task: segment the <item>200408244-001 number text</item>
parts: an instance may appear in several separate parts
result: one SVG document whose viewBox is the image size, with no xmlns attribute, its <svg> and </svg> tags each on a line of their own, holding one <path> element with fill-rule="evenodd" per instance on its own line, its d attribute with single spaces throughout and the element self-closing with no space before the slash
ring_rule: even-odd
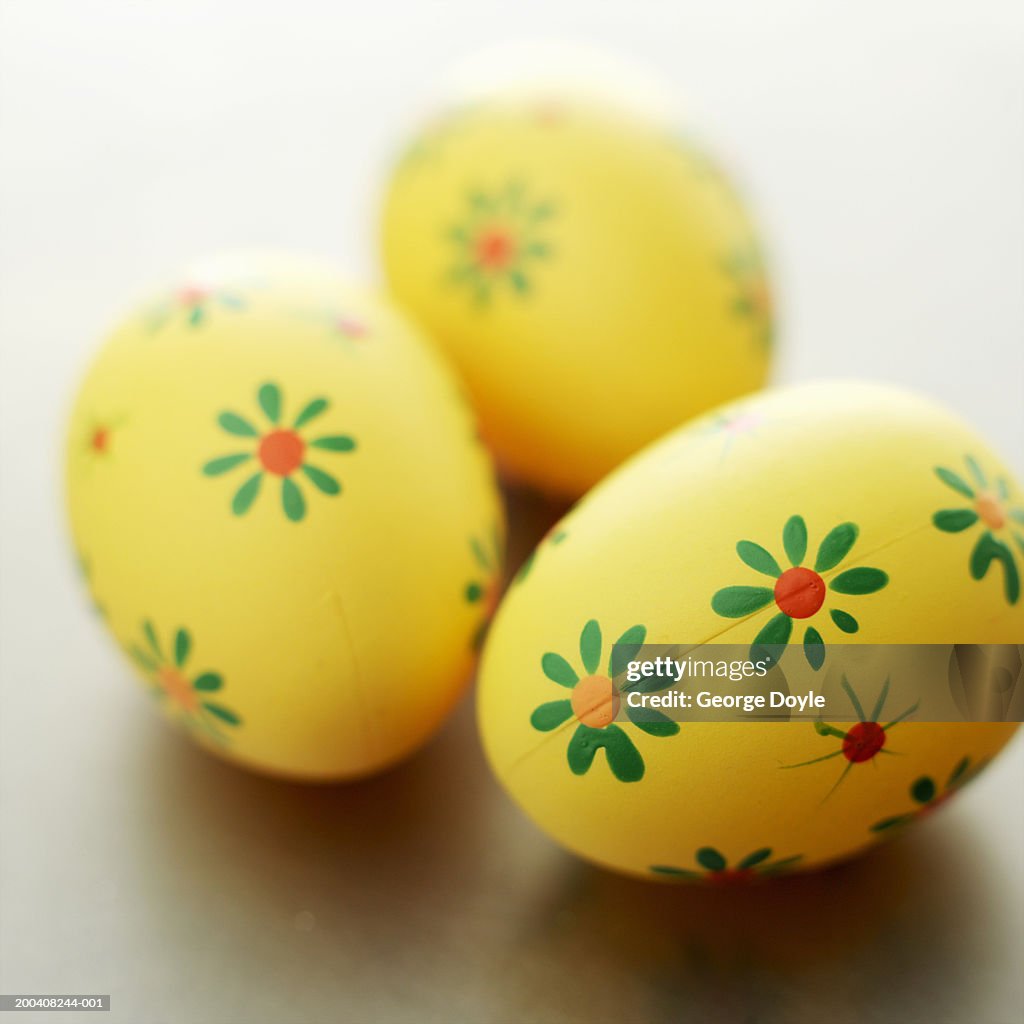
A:
<svg viewBox="0 0 1024 1024">
<path fill-rule="evenodd" d="M 110 995 L 35 995 L 0 995 L 0 1010 L 42 1011 L 53 1010 L 84 1011 L 82 1010 L 103 1011 L 110 1011 Z"/>
</svg>

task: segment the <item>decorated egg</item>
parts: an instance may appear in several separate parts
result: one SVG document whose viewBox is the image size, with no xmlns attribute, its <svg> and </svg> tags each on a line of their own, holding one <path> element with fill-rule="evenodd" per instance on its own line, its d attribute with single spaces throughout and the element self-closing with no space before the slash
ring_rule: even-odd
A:
<svg viewBox="0 0 1024 1024">
<path fill-rule="evenodd" d="M 338 780 L 377 771 L 414 751 L 434 732 L 464 688 L 487 615 L 495 602 L 503 554 L 503 520 L 489 460 L 456 380 L 434 349 L 388 303 L 349 285 L 330 265 L 290 256 L 239 254 L 205 260 L 123 320 L 105 343 L 79 390 L 67 435 L 67 493 L 73 544 L 102 618 L 161 710 L 203 746 L 244 766 L 296 779 Z"/>
<path fill-rule="evenodd" d="M 543 541 L 510 588 L 489 635 L 480 674 L 478 712 L 486 752 L 498 778 L 530 817 L 566 847 L 601 865 L 648 878 L 732 881 L 815 867 L 852 855 L 930 813 L 978 773 L 1010 738 L 1017 725 L 1003 720 L 915 720 L 915 708 L 880 671 L 851 671 L 830 706 L 841 720 L 703 721 L 663 712 L 634 713 L 614 661 L 645 645 L 733 644 L 777 651 L 773 672 L 827 672 L 842 651 L 869 653 L 863 645 L 1013 645 L 1024 641 L 1024 495 L 1004 463 L 976 433 L 934 403 L 890 387 L 860 383 L 818 383 L 765 392 L 696 420 L 635 457 L 582 500 Z"/>
<path fill-rule="evenodd" d="M 763 385 L 771 357 L 773 318 L 760 242 L 732 186 L 712 160 L 689 141 L 641 118 L 588 101 L 531 98 L 494 100 L 450 111 L 415 140 L 394 172 L 383 211 L 382 244 L 387 278 L 395 295 L 455 360 L 479 411 L 482 431 L 505 473 L 549 492 L 578 496 L 636 450 L 690 417 Z"/>
</svg>

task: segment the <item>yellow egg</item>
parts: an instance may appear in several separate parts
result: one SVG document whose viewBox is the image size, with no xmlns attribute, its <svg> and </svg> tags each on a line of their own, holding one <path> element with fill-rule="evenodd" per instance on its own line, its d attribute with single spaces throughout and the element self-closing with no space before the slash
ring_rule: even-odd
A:
<svg viewBox="0 0 1024 1024">
<path fill-rule="evenodd" d="M 857 383 L 822 383 L 766 392 L 718 411 L 668 436 L 624 466 L 582 501 L 540 545 L 504 600 L 489 636 L 481 669 L 478 713 L 486 752 L 502 784 L 539 825 L 570 849 L 602 865 L 643 876 L 725 880 L 813 867 L 851 855 L 936 807 L 978 772 L 1010 738 L 1017 725 L 1000 722 L 912 722 L 878 677 L 866 672 L 849 680 L 870 724 L 820 732 L 813 722 L 678 722 L 645 729 L 621 712 L 613 722 L 606 706 L 619 696 L 607 667 L 614 642 L 784 644 L 779 670 L 822 649 L 827 667 L 839 644 L 1011 644 L 1023 642 L 1024 496 L 1003 463 L 976 433 L 930 401 L 888 387 Z M 798 591 L 777 584 L 790 573 L 814 575 L 824 599 L 807 604 Z"/>
<path fill-rule="evenodd" d="M 771 355 L 772 311 L 760 246 L 741 203 L 719 169 L 690 143 L 640 119 L 579 101 L 531 100 L 482 103 L 442 118 L 414 143 L 394 173 L 383 214 L 383 257 L 392 292 L 454 358 L 478 407 L 484 434 L 505 472 L 550 492 L 579 495 L 636 450 L 691 416 L 762 386 Z"/>
<path fill-rule="evenodd" d="M 124 320 L 108 339 L 79 391 L 68 433 L 66 474 L 72 536 L 96 605 L 159 707 L 199 743 L 229 760 L 272 774 L 311 780 L 341 779 L 373 772 L 411 753 L 434 732 L 460 694 L 472 667 L 477 639 L 494 600 L 503 554 L 503 523 L 491 467 L 455 379 L 433 350 L 387 303 L 351 286 L 330 266 L 296 257 L 244 254 L 206 260 Z"/>
</svg>

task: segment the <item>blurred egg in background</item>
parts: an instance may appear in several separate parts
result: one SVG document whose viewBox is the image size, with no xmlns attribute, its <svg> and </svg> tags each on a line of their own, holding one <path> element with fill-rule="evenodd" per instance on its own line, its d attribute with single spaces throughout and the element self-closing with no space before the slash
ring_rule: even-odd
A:
<svg viewBox="0 0 1024 1024">
<path fill-rule="evenodd" d="M 576 497 L 644 444 L 702 411 L 763 385 L 772 363 L 776 319 L 762 240 L 727 173 L 697 140 L 688 136 L 667 94 L 645 75 L 586 52 L 547 77 L 545 64 L 558 68 L 558 46 L 533 65 L 521 57 L 476 58 L 455 75 L 448 107 L 412 139 L 393 172 L 381 215 L 382 251 L 387 280 L 395 297 L 454 360 L 480 413 L 482 432 L 507 476 L 561 497 Z"/>
</svg>

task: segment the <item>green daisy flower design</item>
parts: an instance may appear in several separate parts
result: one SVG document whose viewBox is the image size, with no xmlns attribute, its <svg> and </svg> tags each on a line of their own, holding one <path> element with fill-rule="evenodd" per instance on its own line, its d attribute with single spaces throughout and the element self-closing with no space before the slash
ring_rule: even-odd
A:
<svg viewBox="0 0 1024 1024">
<path fill-rule="evenodd" d="M 849 729 L 839 728 L 824 722 L 814 722 L 813 726 L 818 735 L 825 737 L 836 737 L 842 741 L 840 748 L 822 756 L 792 765 L 780 766 L 785 769 L 808 767 L 841 756 L 848 762 L 838 779 L 825 798 L 829 798 L 842 783 L 855 765 L 873 763 L 876 756 L 881 754 L 890 755 L 895 752 L 885 748 L 890 731 L 917 711 L 920 704 L 915 704 L 884 724 L 880 722 L 890 689 L 890 681 L 886 679 L 869 718 L 865 713 L 861 702 L 844 674 L 841 684 L 859 720 Z"/>
<path fill-rule="evenodd" d="M 777 663 L 790 639 L 794 621 L 812 619 L 822 611 L 828 593 L 857 596 L 873 594 L 888 585 L 889 575 L 877 568 L 853 567 L 826 578 L 849 554 L 859 536 L 859 527 L 851 522 L 842 523 L 832 529 L 820 542 L 812 569 L 803 564 L 807 554 L 808 534 L 806 523 L 800 515 L 794 515 L 786 523 L 783 532 L 783 547 L 792 567 L 784 570 L 776 559 L 763 547 L 749 540 L 741 540 L 735 548 L 740 559 L 753 570 L 776 580 L 773 588 L 747 585 L 726 587 L 713 594 L 711 605 L 716 614 L 728 618 L 745 618 L 774 603 L 779 612 L 758 633 L 750 649 L 751 660 L 766 657 Z M 824 640 L 818 629 L 809 625 L 803 634 L 803 649 L 808 662 L 815 670 L 820 669 L 827 655 Z M 861 628 L 852 614 L 836 608 L 828 611 L 831 621 L 843 633 L 854 634 Z"/>
<path fill-rule="evenodd" d="M 551 257 L 551 247 L 543 236 L 544 228 L 556 211 L 550 202 L 532 200 L 520 182 L 511 182 L 501 190 L 491 193 L 475 191 L 468 194 L 463 219 L 448 231 L 448 239 L 455 251 L 453 264 L 449 276 L 452 282 L 469 289 L 478 305 L 487 305 L 498 288 L 506 288 L 523 297 L 531 291 L 533 268 Z"/>
<path fill-rule="evenodd" d="M 192 649 L 192 638 L 187 630 L 180 628 L 174 633 L 171 649 L 165 653 L 151 621 L 147 620 L 142 623 L 144 644 L 132 644 L 127 648 L 128 652 L 152 683 L 155 694 L 163 701 L 169 702 L 184 723 L 214 739 L 222 739 L 221 726 L 236 728 L 243 724 L 240 716 L 228 706 L 214 699 L 224 689 L 224 680 L 218 672 L 206 671 L 194 675 L 185 669 Z"/>
<path fill-rule="evenodd" d="M 909 796 L 917 806 L 908 812 L 883 819 L 873 824 L 869 829 L 873 832 L 884 832 L 901 828 L 915 820 L 933 813 L 981 771 L 987 762 L 982 762 L 972 766 L 970 757 L 964 757 L 957 764 L 941 789 L 931 776 L 923 776 L 914 781 L 909 788 Z"/>
<path fill-rule="evenodd" d="M 499 530 L 495 526 L 491 533 L 489 544 L 476 537 L 470 539 L 470 548 L 479 573 L 465 587 L 464 596 L 467 603 L 477 606 L 481 609 L 482 617 L 480 624 L 474 635 L 472 645 L 475 651 L 481 648 L 490 622 L 501 596 L 502 544 Z"/>
<path fill-rule="evenodd" d="M 588 772 L 599 750 L 604 749 L 609 768 L 614 776 L 622 782 L 636 782 L 643 778 L 645 767 L 643 758 L 626 731 L 614 721 L 619 710 L 620 692 L 614 681 L 644 644 L 647 629 L 640 624 L 629 628 L 617 640 L 608 661 L 606 675 L 600 672 L 602 660 L 602 633 L 598 622 L 593 619 L 587 622 L 580 635 L 579 652 L 584 673 L 580 675 L 567 660 L 557 653 L 545 653 L 541 660 L 542 671 L 552 682 L 572 691 L 571 697 L 542 704 L 533 711 L 530 721 L 534 729 L 548 733 L 574 717 L 578 724 L 568 744 L 567 761 L 572 774 L 582 776 Z M 650 708 L 636 709 L 627 707 L 626 713 L 632 725 L 653 737 L 668 737 L 679 733 L 679 725 L 660 712 Z M 669 680 L 651 677 L 629 687 L 644 692 L 655 692 L 671 685 Z"/>
<path fill-rule="evenodd" d="M 305 461 L 308 448 L 333 453 L 352 452 L 356 446 L 355 439 L 346 435 L 325 435 L 306 442 L 299 431 L 330 408 L 328 400 L 319 396 L 306 403 L 289 426 L 283 426 L 282 394 L 277 384 L 267 383 L 258 388 L 257 401 L 270 426 L 264 431 L 236 413 L 227 410 L 219 415 L 218 423 L 226 433 L 258 442 L 254 450 L 223 455 L 209 461 L 201 469 L 206 476 L 218 476 L 255 460 L 259 468 L 237 489 L 230 507 L 236 516 L 242 516 L 249 510 L 259 493 L 264 475 L 280 478 L 282 507 L 288 519 L 297 522 L 305 518 L 306 501 L 295 479 L 300 473 L 318 490 L 328 496 L 337 496 L 341 490 L 340 482 L 326 471 Z"/>
<path fill-rule="evenodd" d="M 246 302 L 242 295 L 236 292 L 208 287 L 197 284 L 187 284 L 177 289 L 165 300 L 157 304 L 150 314 L 149 325 L 150 331 L 154 333 L 178 318 L 182 318 L 188 327 L 198 328 L 207 322 L 215 311 L 239 312 L 246 308 Z"/>
<path fill-rule="evenodd" d="M 976 458 L 967 454 L 965 461 L 973 485 L 952 469 L 935 466 L 934 473 L 945 485 L 970 503 L 969 507 L 940 510 L 933 515 L 933 525 L 945 533 L 959 533 L 978 526 L 981 531 L 969 556 L 968 565 L 971 578 L 981 581 L 995 561 L 1002 565 L 1005 598 L 1011 606 L 1019 600 L 1021 589 L 1020 577 L 1013 551 L 1005 538 L 1011 537 L 1024 554 L 1024 531 L 1015 529 L 1011 524 L 1024 525 L 1024 508 L 1011 504 L 1011 486 L 1004 476 L 991 483 Z"/>
<path fill-rule="evenodd" d="M 713 847 L 702 847 L 695 852 L 695 860 L 701 870 L 686 869 L 672 866 L 655 865 L 649 869 L 653 874 L 682 881 L 701 881 L 719 885 L 744 884 L 760 878 L 772 877 L 786 872 L 802 860 L 802 854 L 772 861 L 773 849 L 761 848 L 746 856 L 734 865 L 730 867 L 724 855 Z"/>
<path fill-rule="evenodd" d="M 724 262 L 724 268 L 734 284 L 735 292 L 732 308 L 734 314 L 749 321 L 754 329 L 759 343 L 769 351 L 774 344 L 774 315 L 772 298 L 761 253 L 755 245 L 750 244 L 733 250 Z"/>
</svg>

